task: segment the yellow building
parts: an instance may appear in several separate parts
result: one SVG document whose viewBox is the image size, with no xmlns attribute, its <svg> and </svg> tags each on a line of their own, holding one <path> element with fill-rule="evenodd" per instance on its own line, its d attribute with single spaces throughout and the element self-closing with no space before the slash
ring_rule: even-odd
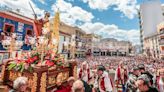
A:
<svg viewBox="0 0 164 92">
<path fill-rule="evenodd" d="M 101 36 L 94 34 L 86 34 L 86 36 L 85 34 L 83 38 L 86 40 L 86 44 L 87 52 L 88 54 L 92 54 L 99 55 L 100 48 L 99 47 L 99 43 L 101 39 Z"/>
<path fill-rule="evenodd" d="M 164 22 L 160 23 L 157 27 L 158 33 L 159 43 L 160 57 L 162 59 L 164 59 Z"/>
<path fill-rule="evenodd" d="M 62 22 L 60 22 L 59 29 L 59 40 L 58 53 L 59 53 L 65 56 L 65 58 L 69 59 L 70 57 L 71 59 L 71 56 L 73 53 L 74 52 L 70 50 L 72 50 L 71 47 L 71 40 L 73 35 L 75 35 L 75 28 L 66 24 Z M 53 25 L 53 19 L 50 20 L 50 25 Z"/>
<path fill-rule="evenodd" d="M 77 58 L 81 58 L 85 57 L 86 53 L 86 42 L 84 38 L 84 35 L 86 35 L 85 31 L 84 31 L 81 29 L 77 27 L 74 27 L 75 33 L 76 49 L 75 47 L 75 57 Z"/>
</svg>

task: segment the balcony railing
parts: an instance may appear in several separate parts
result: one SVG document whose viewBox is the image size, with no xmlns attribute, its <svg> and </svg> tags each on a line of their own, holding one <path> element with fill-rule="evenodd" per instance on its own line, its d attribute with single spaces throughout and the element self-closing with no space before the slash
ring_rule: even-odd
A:
<svg viewBox="0 0 164 92">
<path fill-rule="evenodd" d="M 164 45 L 164 39 L 160 39 L 159 41 L 159 45 Z"/>
<path fill-rule="evenodd" d="M 164 55 L 164 51 L 160 51 L 162 52 L 159 54 Z"/>
</svg>

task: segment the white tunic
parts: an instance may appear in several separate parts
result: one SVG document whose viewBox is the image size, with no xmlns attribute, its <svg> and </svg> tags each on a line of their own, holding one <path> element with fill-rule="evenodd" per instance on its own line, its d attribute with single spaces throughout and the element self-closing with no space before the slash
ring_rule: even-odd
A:
<svg viewBox="0 0 164 92">
<path fill-rule="evenodd" d="M 95 88 L 99 88 L 100 92 L 104 92 L 107 91 L 112 92 L 113 89 L 112 86 L 108 73 L 105 71 L 104 70 L 103 74 L 99 80 L 100 81 L 96 81 L 98 80 L 98 76 L 96 79 L 94 85 Z M 101 83 L 100 85 L 101 80 L 104 76 L 104 81 L 105 91 L 101 89 Z"/>
<path fill-rule="evenodd" d="M 164 92 L 164 83 L 162 79 L 163 78 L 160 78 L 159 83 L 159 92 Z"/>
</svg>

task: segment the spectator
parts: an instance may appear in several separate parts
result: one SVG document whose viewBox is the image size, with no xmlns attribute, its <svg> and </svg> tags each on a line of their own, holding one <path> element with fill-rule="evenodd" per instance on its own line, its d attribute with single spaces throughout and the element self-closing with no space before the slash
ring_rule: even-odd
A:
<svg viewBox="0 0 164 92">
<path fill-rule="evenodd" d="M 157 84 L 159 91 L 160 92 L 164 92 L 164 69 L 161 69 L 159 72 L 159 78 L 157 80 Z"/>
<path fill-rule="evenodd" d="M 113 88 L 112 87 L 112 83 L 108 74 L 105 70 L 105 67 L 101 65 L 98 67 L 97 73 L 98 75 L 95 80 L 95 85 L 94 83 L 95 90 L 96 88 L 98 92 L 112 92 Z"/>
<path fill-rule="evenodd" d="M 29 80 L 25 77 L 18 77 L 14 82 L 13 87 L 14 89 L 9 92 L 27 92 L 28 83 L 27 85 L 28 81 Z"/>
<path fill-rule="evenodd" d="M 140 76 L 137 80 L 136 84 L 138 88 L 137 92 L 158 92 L 158 90 L 150 85 L 150 81 L 147 75 L 144 74 Z"/>
<path fill-rule="evenodd" d="M 72 92 L 85 92 L 84 85 L 82 81 L 80 80 L 78 80 L 73 83 Z"/>
</svg>

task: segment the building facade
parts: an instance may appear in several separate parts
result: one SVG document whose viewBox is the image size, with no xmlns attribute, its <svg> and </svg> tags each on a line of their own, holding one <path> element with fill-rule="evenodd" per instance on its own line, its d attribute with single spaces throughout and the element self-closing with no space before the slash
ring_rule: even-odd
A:
<svg viewBox="0 0 164 92">
<path fill-rule="evenodd" d="M 144 3 L 140 5 L 139 16 L 140 32 L 141 45 L 142 49 L 142 53 L 146 54 L 148 57 L 159 58 L 159 50 L 158 45 L 159 47 L 158 38 L 157 25 L 163 21 L 164 17 L 163 18 L 163 13 L 161 5 L 160 0 L 149 0 L 151 1 L 144 2 Z"/>
<path fill-rule="evenodd" d="M 132 43 L 128 41 L 119 41 L 115 39 L 111 38 L 106 38 L 101 40 L 99 45 L 100 49 L 100 55 L 103 56 L 128 56 L 131 52 L 132 54 Z"/>
<path fill-rule="evenodd" d="M 162 59 L 164 59 L 164 22 L 160 23 L 157 27 L 158 34 L 159 44 L 159 55 L 160 53 L 159 57 Z"/>
<path fill-rule="evenodd" d="M 59 31 L 59 40 L 58 53 L 63 54 L 67 59 L 68 57 L 68 59 L 73 57 L 73 52 L 71 48 L 72 48 L 71 42 L 72 36 L 73 35 L 75 35 L 75 29 L 73 27 L 66 24 L 62 22 L 60 22 Z"/>
<path fill-rule="evenodd" d="M 12 33 L 16 33 L 17 39 L 18 40 L 24 41 L 25 40 L 25 36 L 27 35 L 34 36 L 33 25 L 33 19 L 31 19 L 27 17 L 24 16 L 12 11 L 6 10 L 0 10 L 0 46 L 0 50 L 6 50 L 3 47 L 2 43 L 1 41 L 5 39 L 2 38 L 4 38 L 2 34 L 3 33 L 7 36 L 11 36 Z M 24 50 L 28 50 L 32 47 L 25 45 L 27 44 L 23 44 L 22 48 L 20 48 Z"/>
<path fill-rule="evenodd" d="M 75 57 L 78 58 L 82 58 L 86 56 L 86 42 L 84 38 L 85 34 L 86 35 L 85 31 L 84 31 L 81 29 L 77 27 L 74 27 L 75 31 L 75 42 L 76 40 L 75 45 L 76 43 L 75 50 Z"/>
<path fill-rule="evenodd" d="M 86 43 L 87 53 L 85 54 L 90 55 L 99 55 L 99 51 L 100 51 L 99 47 L 101 36 L 100 35 L 92 34 L 86 34 L 83 38 L 85 39 Z"/>
</svg>

